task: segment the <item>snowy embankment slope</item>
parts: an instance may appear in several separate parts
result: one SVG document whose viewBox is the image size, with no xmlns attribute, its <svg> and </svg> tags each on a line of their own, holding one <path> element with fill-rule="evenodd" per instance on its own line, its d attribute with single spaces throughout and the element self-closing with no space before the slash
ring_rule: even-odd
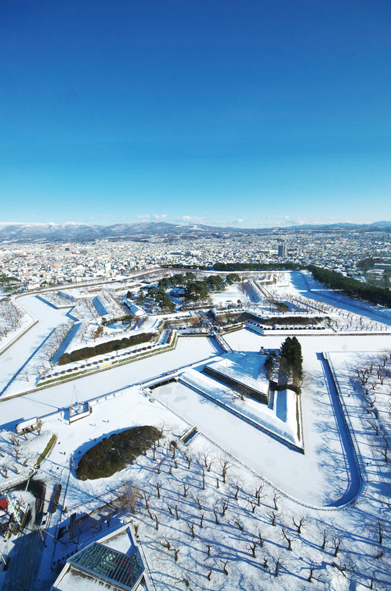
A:
<svg viewBox="0 0 391 591">
<path fill-rule="evenodd" d="M 30 313 L 40 321 L 25 334 L 0 357 L 0 392 L 3 394 L 10 384 L 18 380 L 20 387 L 24 381 L 24 389 L 26 389 L 26 379 L 24 375 L 26 366 L 32 359 L 38 355 L 43 343 L 48 337 L 59 325 L 67 323 L 66 310 L 56 310 L 44 303 L 34 296 L 30 295 L 23 298 L 23 304 Z M 32 379 L 34 380 L 38 377 L 36 371 Z"/>
<path fill-rule="evenodd" d="M 105 372 L 83 377 L 72 383 L 60 383 L 44 390 L 24 395 L 23 398 L 11 398 L 0 403 L 0 408 L 2 424 L 13 426 L 18 422 L 37 416 L 42 416 L 59 409 L 69 407 L 72 402 L 72 392 L 75 384 L 79 393 L 79 401 L 86 401 L 104 394 L 158 377 L 182 367 L 205 360 L 216 354 L 216 350 L 212 339 L 205 338 L 179 337 L 176 349 L 155 357 L 140 360 L 135 363 L 123 366 L 118 366 Z"/>
<path fill-rule="evenodd" d="M 35 325 L 38 321 L 28 310 L 17 301 L 16 305 L 19 309 L 22 315 L 19 319 L 20 324 L 17 328 L 13 329 L 11 327 L 7 327 L 9 331 L 7 335 L 3 335 L 0 341 L 0 356 L 9 348 L 21 338 L 29 329 Z M 6 318 L 0 318 L 0 328 L 4 326 L 9 324 Z"/>
<path fill-rule="evenodd" d="M 217 381 L 193 369 L 191 369 L 180 375 L 180 381 L 213 399 L 228 411 L 232 411 L 245 420 L 248 419 L 260 427 L 296 446 L 302 446 L 298 436 L 298 430 L 296 418 L 296 394 L 291 391 L 275 392 L 273 398 L 271 407 L 243 395 L 243 401 L 238 394 Z"/>
</svg>

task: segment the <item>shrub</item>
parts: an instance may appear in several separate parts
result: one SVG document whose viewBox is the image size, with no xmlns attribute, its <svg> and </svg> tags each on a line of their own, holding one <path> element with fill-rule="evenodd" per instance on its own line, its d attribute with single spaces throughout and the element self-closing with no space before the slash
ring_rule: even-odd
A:
<svg viewBox="0 0 391 591">
<path fill-rule="evenodd" d="M 56 441 L 56 436 L 57 435 L 53 434 L 50 439 L 44 450 L 37 460 L 37 466 L 39 467 L 40 465 L 52 449 Z"/>
</svg>

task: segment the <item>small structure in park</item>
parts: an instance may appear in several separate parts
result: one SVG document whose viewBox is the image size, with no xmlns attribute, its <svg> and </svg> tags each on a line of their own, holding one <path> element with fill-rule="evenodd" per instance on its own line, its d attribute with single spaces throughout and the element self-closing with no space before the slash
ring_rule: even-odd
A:
<svg viewBox="0 0 391 591">
<path fill-rule="evenodd" d="M 16 433 L 19 435 L 27 433 L 36 430 L 39 425 L 39 422 L 37 416 L 26 421 L 21 422 L 16 425 Z"/>
<path fill-rule="evenodd" d="M 78 391 L 74 385 L 73 387 L 72 405 L 69 408 L 69 423 L 73 423 L 73 422 L 88 416 L 92 413 L 92 405 L 88 402 L 79 402 L 79 395 Z"/>
</svg>

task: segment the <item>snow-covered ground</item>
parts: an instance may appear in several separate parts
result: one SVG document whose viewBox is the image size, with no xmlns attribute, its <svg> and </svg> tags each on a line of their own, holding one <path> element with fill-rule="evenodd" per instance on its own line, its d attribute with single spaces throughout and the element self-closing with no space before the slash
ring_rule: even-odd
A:
<svg viewBox="0 0 391 591">
<path fill-rule="evenodd" d="M 42 361 L 47 359 L 47 355 L 43 355 L 42 348 L 49 337 L 61 324 L 65 324 L 70 320 L 67 316 L 67 309 L 56 310 L 34 296 L 32 295 L 21 298 L 23 306 L 34 316 L 40 322 L 34 326 L 17 342 L 2 355 L 0 357 L 0 398 L 10 386 L 17 382 L 24 385 L 20 389 L 25 390 L 29 389 L 29 383 L 33 384 L 38 374 L 38 370 L 42 367 Z M 26 372 L 28 363 L 30 366 Z"/>
<path fill-rule="evenodd" d="M 42 466 L 41 477 L 46 473 L 49 477 L 60 467 L 66 498 L 61 496 L 58 510 L 51 521 L 50 532 L 54 535 L 58 528 L 68 526 L 70 513 L 74 512 L 79 517 L 112 500 L 124 481 L 139 485 L 142 492 L 137 515 L 116 515 L 118 521 L 131 518 L 138 528 L 138 535 L 156 590 L 185 588 L 184 578 L 195 589 L 320 589 L 365 591 L 374 576 L 377 590 L 387 590 L 390 545 L 385 533 L 380 546 L 377 533 L 379 514 L 386 533 L 388 515 L 380 512 L 375 473 L 358 505 L 351 505 L 347 510 L 310 508 L 280 493 L 260 475 L 250 470 L 237 459 L 236 453 L 228 455 L 204 435 L 199 434 L 186 446 L 179 443 L 175 456 L 169 446 L 170 441 L 179 437 L 193 421 L 185 422 L 135 387 L 93 408 L 93 415 L 69 426 L 56 418 L 45 422 L 45 428 L 56 430 L 59 442 L 51 456 Z M 83 482 L 76 479 L 70 456 L 72 452 L 76 459 L 97 441 L 109 433 L 138 424 L 152 424 L 164 429 L 166 436 L 154 457 L 152 451 L 138 459 L 135 464 L 110 478 Z M 87 544 L 99 534 L 104 535 L 116 517 L 103 510 L 94 514 L 76 533 L 72 542 L 66 535 L 54 549 L 51 538 L 46 538 L 47 547 L 41 567 L 41 578 L 48 574 L 52 559 L 60 568 L 69 553 L 75 550 L 75 544 Z M 260 456 L 264 447 L 255 446 L 254 452 Z M 342 472 L 340 459 L 334 465 Z M 122 412 L 115 411 L 120 399 Z M 253 442 L 246 438 L 247 445 L 251 448 Z"/>
<path fill-rule="evenodd" d="M 253 425 L 257 425 L 285 441 L 302 448 L 302 443 L 299 437 L 299 432 L 301 438 L 301 427 L 296 415 L 296 394 L 290 390 L 271 392 L 268 406 L 245 395 L 240 395 L 220 382 L 193 369 L 189 369 L 180 375 L 180 381 L 201 393 L 203 393 L 225 409 Z M 171 386 L 165 386 L 166 390 Z M 259 357 L 258 353 L 253 356 Z"/>
<path fill-rule="evenodd" d="M 47 528 L 55 536 L 61 521 L 65 526 L 72 508 L 80 514 L 100 508 L 127 478 L 139 485 L 143 495 L 137 515 L 117 514 L 111 525 L 131 517 L 139 529 L 139 539 L 157 591 L 176 588 L 208 589 L 283 590 L 323 589 L 339 591 L 389 590 L 391 574 L 389 490 L 391 483 L 388 452 L 391 441 L 390 423 L 391 359 L 382 353 L 390 346 L 390 336 L 377 325 L 391 326 L 390 312 L 347 300 L 324 289 L 318 290 L 300 273 L 291 273 L 291 283 L 280 281 L 272 287 L 279 301 L 287 301 L 297 312 L 311 305 L 336 319 L 335 334 L 311 334 L 301 335 L 305 375 L 301 397 L 304 443 L 304 455 L 266 434 L 212 400 L 230 396 L 227 387 L 192 383 L 208 389 L 208 398 L 180 381 L 158 387 L 147 393 L 148 380 L 183 373 L 183 381 L 203 379 L 202 368 L 221 359 L 222 352 L 215 339 L 203 337 L 179 337 L 176 350 L 110 370 L 5 401 L 4 394 L 20 393 L 26 367 L 35 375 L 46 354 L 43 349 L 59 326 L 68 323 L 67 309 L 56 310 L 33 296 L 26 296 L 21 303 L 40 321 L 0 358 L 2 399 L 0 405 L 4 452 L 0 462 L 20 462 L 19 474 L 28 467 L 52 432 L 58 436 L 56 447 L 40 469 L 40 479 L 46 484 L 45 503 L 49 504 L 55 485 L 63 484 L 58 508 Z M 76 479 L 71 455 L 77 460 L 85 450 L 110 433 L 141 423 L 164 427 L 166 436 L 154 457 L 151 450 L 133 465 L 108 479 L 82 482 Z M 245 329 L 224 336 L 231 349 L 253 357 L 261 349 L 278 349 L 286 335 L 261 336 Z M 75 540 L 53 546 L 53 539 L 48 535 L 35 589 L 47 589 L 56 576 L 49 566 L 76 550 Z M 63 413 L 74 401 L 73 383 L 77 385 L 79 402 L 103 396 L 102 402 L 94 404 L 92 414 L 69 425 Z M 45 415 L 42 435 L 30 434 L 17 445 L 10 442 L 10 433 L 21 420 Z M 83 544 L 109 524 L 104 510 L 100 518 L 94 513 L 94 530 L 80 532 L 78 543 Z M 168 444 L 194 425 L 198 431 L 186 446 L 179 441 L 175 459 Z M 0 573 L 0 588 L 6 576 Z M 17 459 L 13 447 L 20 448 Z M 17 551 L 8 546 L 10 556 Z"/>
<path fill-rule="evenodd" d="M 220 292 L 211 292 L 209 295 L 214 307 L 222 307 L 226 308 L 230 305 L 236 306 L 239 301 L 243 303 L 247 301 L 250 301 L 248 295 L 241 289 L 241 284 L 237 284 L 228 285 L 224 291 Z"/>
<path fill-rule="evenodd" d="M 11 301 L 4 299 L 6 300 L 0 301 L 0 355 L 15 342 L 26 331 L 36 322 L 36 318 L 31 314 L 22 306 L 17 301 Z"/>
</svg>

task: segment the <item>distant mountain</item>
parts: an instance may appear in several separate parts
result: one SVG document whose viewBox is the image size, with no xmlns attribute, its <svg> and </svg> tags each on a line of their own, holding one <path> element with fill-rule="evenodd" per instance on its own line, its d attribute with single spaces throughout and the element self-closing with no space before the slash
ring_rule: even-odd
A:
<svg viewBox="0 0 391 591">
<path fill-rule="evenodd" d="M 72 223 L 58 224 L 49 223 L 35 224 L 0 224 L 0 242 L 9 241 L 37 241 L 41 240 L 58 241 L 72 241 L 102 239 L 106 238 L 113 239 L 118 239 L 131 237 L 162 236 L 172 237 L 189 236 L 199 237 L 204 236 L 219 236 L 254 232 L 254 230 L 247 230 L 231 228 L 223 228 L 201 225 L 178 225 L 161 222 L 144 222 L 131 224 L 117 224 L 109 226 L 92 225 Z"/>
<path fill-rule="evenodd" d="M 291 226 L 285 228 L 285 229 L 300 230 L 345 230 L 343 229 L 350 230 L 365 230 L 387 228 L 391 228 L 391 222 L 387 221 L 383 221 L 379 222 L 375 222 L 370 224 L 359 224 L 347 222 L 342 223 L 326 224 L 311 224 Z"/>
<path fill-rule="evenodd" d="M 0 242 L 10 241 L 15 242 L 42 241 L 88 241 L 102 239 L 118 240 L 125 239 L 131 240 L 146 239 L 153 236 L 158 236 L 173 240 L 183 238 L 219 237 L 225 238 L 236 236 L 252 235 L 275 231 L 282 233 L 286 231 L 338 231 L 349 230 L 366 231 L 391 228 L 391 222 L 381 221 L 370 224 L 364 224 L 340 223 L 324 225 L 306 225 L 277 228 L 251 229 L 227 227 L 216 227 L 198 224 L 188 225 L 181 225 L 162 222 L 144 222 L 129 224 L 116 224 L 107 226 L 72 223 L 57 224 L 51 223 L 15 224 L 0 224 Z"/>
<path fill-rule="evenodd" d="M 379 221 L 381 222 L 377 222 L 370 224 L 370 225 L 374 227 L 391 227 L 391 222 L 387 221 Z"/>
</svg>

